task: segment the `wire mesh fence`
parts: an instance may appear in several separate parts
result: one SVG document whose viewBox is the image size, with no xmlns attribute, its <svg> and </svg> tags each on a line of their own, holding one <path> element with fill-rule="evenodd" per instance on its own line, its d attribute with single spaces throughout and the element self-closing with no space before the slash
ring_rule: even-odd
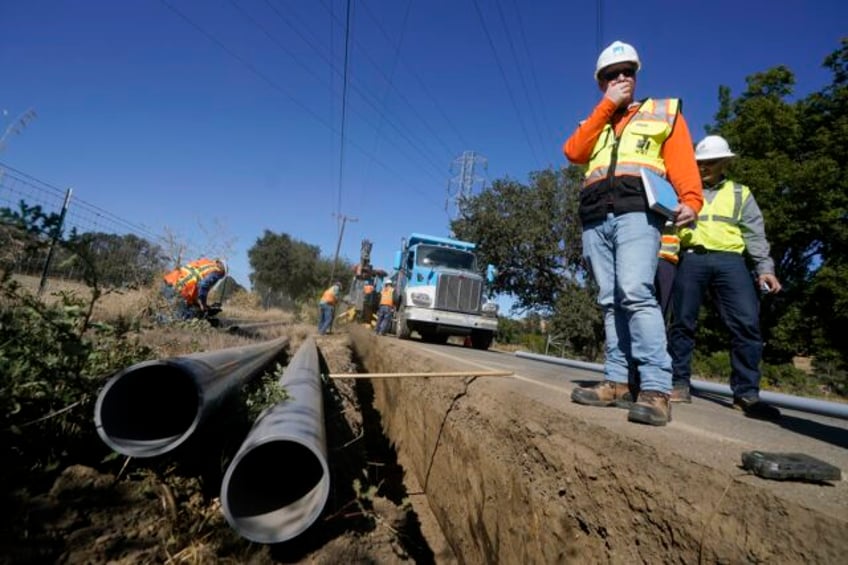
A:
<svg viewBox="0 0 848 565">
<path fill-rule="evenodd" d="M 48 280 L 56 278 L 78 280 L 94 275 L 100 285 L 121 286 L 151 282 L 154 276 L 165 268 L 166 260 L 162 246 L 166 242 L 148 229 L 122 218 L 76 197 L 71 189 L 62 189 L 33 177 L 0 162 L 0 261 L 4 269 L 16 274 L 38 276 L 43 284 Z M 35 222 L 39 218 L 41 228 L 27 232 L 24 226 Z M 73 241 L 71 246 L 61 244 Z"/>
</svg>

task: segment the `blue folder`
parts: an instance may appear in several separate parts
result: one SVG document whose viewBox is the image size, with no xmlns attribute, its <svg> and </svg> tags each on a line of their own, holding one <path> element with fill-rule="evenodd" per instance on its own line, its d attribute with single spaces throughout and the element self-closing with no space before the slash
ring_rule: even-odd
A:
<svg viewBox="0 0 848 565">
<path fill-rule="evenodd" d="M 652 171 L 642 168 L 641 175 L 649 208 L 671 219 L 675 217 L 674 209 L 678 206 L 679 201 L 677 193 L 672 185 L 665 179 Z"/>
</svg>

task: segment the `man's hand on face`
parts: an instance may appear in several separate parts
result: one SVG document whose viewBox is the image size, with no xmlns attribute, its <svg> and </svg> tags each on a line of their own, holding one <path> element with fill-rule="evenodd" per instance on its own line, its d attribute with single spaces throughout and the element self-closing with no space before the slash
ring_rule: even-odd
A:
<svg viewBox="0 0 848 565">
<path fill-rule="evenodd" d="M 616 107 L 620 107 L 630 101 L 633 95 L 633 85 L 630 81 L 625 80 L 621 81 L 612 81 L 608 84 L 604 95 L 615 103 Z"/>
</svg>

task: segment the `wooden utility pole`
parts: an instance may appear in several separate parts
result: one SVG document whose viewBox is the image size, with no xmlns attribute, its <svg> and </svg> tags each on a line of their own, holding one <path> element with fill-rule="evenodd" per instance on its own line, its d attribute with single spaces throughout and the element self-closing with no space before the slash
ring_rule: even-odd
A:
<svg viewBox="0 0 848 565">
<path fill-rule="evenodd" d="M 331 285 L 335 279 L 335 272 L 339 254 L 344 232 L 345 226 L 348 221 L 353 222 L 358 221 L 358 218 L 348 216 L 343 214 L 339 215 L 333 214 L 339 218 L 340 224 L 339 234 L 331 270 L 330 279 L 328 283 Z"/>
</svg>

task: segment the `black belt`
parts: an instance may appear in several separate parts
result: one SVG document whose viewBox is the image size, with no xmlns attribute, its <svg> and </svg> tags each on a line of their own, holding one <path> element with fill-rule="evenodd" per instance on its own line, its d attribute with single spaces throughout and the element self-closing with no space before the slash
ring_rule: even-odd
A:
<svg viewBox="0 0 848 565">
<path fill-rule="evenodd" d="M 687 253 L 704 254 L 715 253 L 721 252 L 716 250 L 711 250 L 701 245 L 697 245 L 695 246 L 686 248 L 685 251 Z"/>
</svg>

